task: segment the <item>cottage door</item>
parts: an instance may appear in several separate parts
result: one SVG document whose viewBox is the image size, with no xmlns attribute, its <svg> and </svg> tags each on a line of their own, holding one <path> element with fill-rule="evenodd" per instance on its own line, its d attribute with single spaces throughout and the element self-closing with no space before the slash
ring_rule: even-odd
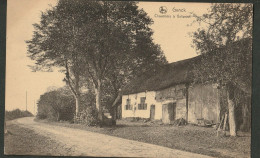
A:
<svg viewBox="0 0 260 158">
<path fill-rule="evenodd" d="M 169 119 L 170 122 L 175 120 L 176 116 L 176 103 L 169 103 L 168 105 Z"/>
<path fill-rule="evenodd" d="M 197 120 L 200 119 L 202 119 L 202 104 L 196 103 L 195 101 L 195 115 Z"/>
<path fill-rule="evenodd" d="M 155 118 L 155 105 L 151 105 L 150 108 L 150 120 L 154 120 Z"/>
<path fill-rule="evenodd" d="M 172 120 L 173 121 L 174 121 L 176 116 L 176 103 L 170 103 L 168 104 L 163 104 L 162 113 L 162 122 L 166 124 L 170 124 Z"/>
<path fill-rule="evenodd" d="M 169 122 L 168 108 L 168 104 L 163 104 L 162 107 L 162 122 L 166 124 L 171 122 Z"/>
</svg>

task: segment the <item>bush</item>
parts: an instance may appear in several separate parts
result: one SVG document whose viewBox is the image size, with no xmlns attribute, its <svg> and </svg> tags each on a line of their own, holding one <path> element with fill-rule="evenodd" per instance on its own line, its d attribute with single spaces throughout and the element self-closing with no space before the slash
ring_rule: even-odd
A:
<svg viewBox="0 0 260 158">
<path fill-rule="evenodd" d="M 69 90 L 63 89 L 65 88 L 46 92 L 45 93 L 41 95 L 39 100 L 37 104 L 38 111 L 37 118 L 40 119 L 47 119 L 51 121 L 58 121 L 60 120 L 69 121 L 73 120 L 75 108 L 75 100 L 72 94 L 69 93 Z"/>
<path fill-rule="evenodd" d="M 47 115 L 43 113 L 38 113 L 36 116 L 37 119 L 46 119 L 47 117 Z"/>
<path fill-rule="evenodd" d="M 5 119 L 7 120 L 11 120 L 24 117 L 31 117 L 34 115 L 28 111 L 21 111 L 20 109 L 16 109 L 11 111 L 6 111 L 5 114 Z"/>
<path fill-rule="evenodd" d="M 83 125 L 90 126 L 96 126 L 100 124 L 99 120 L 98 119 L 98 112 L 95 107 L 91 106 L 88 107 L 84 110 L 79 113 L 78 116 L 74 116 L 74 123 L 85 124 Z"/>
</svg>

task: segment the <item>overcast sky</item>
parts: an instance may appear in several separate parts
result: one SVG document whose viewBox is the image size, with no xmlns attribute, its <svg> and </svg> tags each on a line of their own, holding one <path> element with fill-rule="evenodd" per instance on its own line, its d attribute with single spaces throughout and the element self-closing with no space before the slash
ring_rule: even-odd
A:
<svg viewBox="0 0 260 158">
<path fill-rule="evenodd" d="M 45 11 L 49 6 L 49 4 L 55 6 L 57 0 L 7 0 L 7 46 L 6 79 L 6 110 L 12 110 L 18 108 L 25 110 L 26 97 L 26 90 L 28 94 L 28 110 L 34 113 L 34 100 L 36 103 L 42 93 L 43 94 L 50 86 L 61 87 L 66 84 L 62 81 L 65 75 L 56 71 L 52 72 L 32 72 L 28 66 L 34 64 L 27 56 L 27 50 L 25 41 L 32 38 L 33 28 L 32 23 L 39 23 L 41 11 Z M 191 32 L 202 26 L 196 25 L 191 27 L 186 25 L 191 23 L 194 19 L 191 17 L 187 17 L 191 11 L 199 15 L 206 12 L 210 5 L 206 3 L 193 3 L 159 2 L 142 2 L 138 5 L 143 8 L 154 21 L 154 23 L 151 27 L 154 32 L 153 38 L 155 43 L 160 45 L 168 61 L 172 62 L 196 56 L 196 52 L 191 46 L 191 39 L 187 33 Z M 168 11 L 164 14 L 159 12 L 160 6 Z"/>
</svg>

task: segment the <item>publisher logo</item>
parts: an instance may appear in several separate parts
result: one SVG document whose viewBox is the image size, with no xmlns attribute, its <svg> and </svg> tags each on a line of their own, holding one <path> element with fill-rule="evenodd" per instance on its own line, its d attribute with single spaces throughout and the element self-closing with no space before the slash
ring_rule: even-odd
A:
<svg viewBox="0 0 260 158">
<path fill-rule="evenodd" d="M 167 7 L 163 6 L 162 5 L 159 9 L 159 12 L 162 14 L 166 14 L 167 12 Z"/>
</svg>

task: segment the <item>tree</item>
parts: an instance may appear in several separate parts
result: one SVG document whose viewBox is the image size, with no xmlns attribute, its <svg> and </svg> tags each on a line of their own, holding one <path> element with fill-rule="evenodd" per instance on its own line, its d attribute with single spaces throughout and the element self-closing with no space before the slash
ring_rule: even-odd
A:
<svg viewBox="0 0 260 158">
<path fill-rule="evenodd" d="M 24 117 L 32 117 L 33 115 L 31 112 L 27 111 L 23 111 L 19 109 L 14 109 L 16 110 L 9 111 L 5 111 L 5 120 L 11 120 Z"/>
<path fill-rule="evenodd" d="M 57 66 L 65 68 L 66 81 L 71 88 L 76 98 L 79 93 L 80 82 L 79 81 L 84 74 L 84 80 L 92 83 L 96 99 L 96 107 L 99 111 L 99 117 L 102 121 L 102 111 L 101 98 L 105 95 L 104 88 L 109 87 L 113 88 L 115 96 L 121 86 L 130 80 L 139 70 L 143 71 L 152 65 L 157 65 L 167 62 L 158 45 L 154 44 L 151 37 L 153 33 L 149 27 L 153 22 L 142 9 L 138 9 L 137 2 L 85 1 L 79 0 L 72 1 L 68 0 L 60 0 L 57 5 L 44 13 L 40 25 L 35 25 L 37 30 L 34 34 L 33 40 L 29 41 L 29 49 L 30 57 L 37 61 L 36 65 L 47 66 Z"/>
<path fill-rule="evenodd" d="M 192 36 L 194 45 L 199 54 L 202 54 L 202 58 L 199 66 L 197 65 L 194 72 L 198 82 L 217 81 L 221 88 L 226 88 L 228 93 L 228 104 L 229 118 L 230 136 L 236 136 L 235 107 L 234 99 L 235 95 L 235 88 L 237 87 L 242 91 L 249 96 L 251 96 L 252 60 L 252 17 L 253 15 L 252 4 L 212 4 L 209 13 L 197 17 L 195 14 L 196 20 L 199 24 L 204 23 L 205 27 L 194 32 Z"/>
<path fill-rule="evenodd" d="M 112 113 L 115 112 L 114 108 L 118 105 L 122 95 L 120 90 L 124 88 L 131 80 L 136 78 L 141 75 L 145 72 L 149 70 L 151 72 L 155 72 L 155 70 L 160 66 L 158 65 L 163 65 L 167 63 L 167 62 L 159 45 L 154 44 L 151 42 L 149 47 L 143 47 L 142 49 L 136 50 L 134 51 L 140 55 L 144 55 L 142 56 L 138 56 L 137 58 L 133 59 L 129 59 L 117 60 L 120 62 L 124 62 L 124 64 L 120 63 L 115 65 L 114 68 L 110 69 L 111 73 L 110 71 L 108 80 L 105 80 L 104 87 L 105 94 L 108 94 L 108 103 L 109 107 L 108 107 L 113 115 L 111 116 L 116 116 Z M 141 53 L 143 52 L 150 52 L 148 53 Z"/>
<path fill-rule="evenodd" d="M 75 51 L 75 36 L 77 36 L 77 26 L 72 22 L 70 17 L 72 12 L 68 12 L 65 14 L 57 14 L 62 8 L 52 7 L 52 8 L 41 14 L 41 19 L 40 23 L 33 25 L 35 29 L 32 39 L 25 42 L 28 44 L 28 55 L 32 60 L 36 61 L 35 65 L 31 67 L 33 71 L 52 71 L 52 67 L 57 67 L 61 68 L 61 72 L 64 72 L 65 76 L 64 80 L 71 90 L 75 98 L 76 104 L 75 113 L 78 114 L 80 105 L 80 86 L 81 70 L 83 62 L 79 56 L 79 52 Z"/>
<path fill-rule="evenodd" d="M 91 2 L 85 1 L 60 1 L 57 8 L 65 8 L 65 10 L 61 10 L 66 13 L 70 11 L 76 12 L 73 19 L 77 19 L 75 23 L 82 25 L 78 29 L 80 36 L 74 37 L 77 52 L 82 52 L 81 57 L 84 61 L 85 65 L 83 73 L 93 84 L 96 100 L 96 107 L 99 111 L 99 117 L 102 121 L 102 111 L 101 100 L 105 82 L 110 82 L 116 93 L 120 87 L 122 80 L 126 80 L 127 73 L 133 74 L 137 70 L 142 67 L 149 57 L 151 63 L 156 60 L 151 60 L 153 58 L 157 59 L 158 58 L 165 59 L 161 52 L 157 51 L 157 47 L 153 44 L 151 36 L 152 32 L 148 26 L 152 24 L 152 21 L 143 10 L 139 10 L 135 2 L 118 2 L 98 1 L 100 2 L 92 1 Z M 117 82 L 119 77 L 120 75 L 122 78 L 121 82 Z"/>
<path fill-rule="evenodd" d="M 104 88 L 109 82 L 110 86 L 114 92 L 112 102 L 118 94 L 120 88 L 139 72 L 142 72 L 148 68 L 151 68 L 151 64 L 156 65 L 161 64 L 166 62 L 165 58 L 157 45 L 154 44 L 151 37 L 152 33 L 151 29 L 149 27 L 152 23 L 152 21 L 143 10 L 138 9 L 136 2 L 111 2 L 106 1 L 98 3 L 100 10 L 96 10 L 95 15 L 100 15 L 91 21 L 91 31 L 86 31 L 90 28 L 86 28 L 84 37 L 89 39 L 86 47 L 85 42 L 81 48 L 85 51 L 84 57 L 86 60 L 87 65 L 86 69 L 90 78 L 92 79 L 95 90 L 96 98 L 96 105 L 99 110 L 99 114 L 100 120 L 102 116 L 101 99 Z"/>
</svg>

